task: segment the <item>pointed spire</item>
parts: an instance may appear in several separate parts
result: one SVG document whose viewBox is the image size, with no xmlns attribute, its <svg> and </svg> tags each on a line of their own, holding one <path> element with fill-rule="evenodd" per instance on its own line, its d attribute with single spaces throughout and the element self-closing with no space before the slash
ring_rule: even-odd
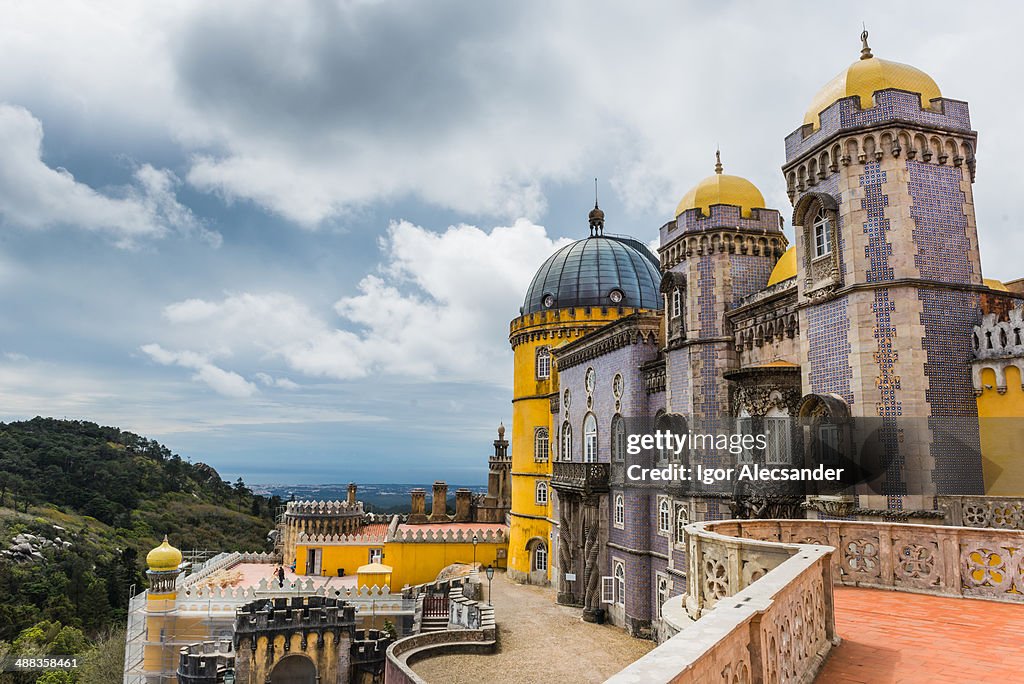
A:
<svg viewBox="0 0 1024 684">
<path fill-rule="evenodd" d="M 868 44 L 868 38 L 869 34 L 865 24 L 861 36 L 862 46 L 860 59 L 863 60 L 874 57 Z"/>
<path fill-rule="evenodd" d="M 723 166 L 721 162 L 720 149 L 716 148 L 716 155 L 715 174 L 723 174 Z"/>
</svg>

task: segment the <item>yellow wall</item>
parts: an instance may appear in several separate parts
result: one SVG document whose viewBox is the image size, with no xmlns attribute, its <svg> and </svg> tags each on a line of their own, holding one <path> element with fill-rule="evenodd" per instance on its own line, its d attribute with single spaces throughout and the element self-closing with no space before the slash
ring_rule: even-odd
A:
<svg viewBox="0 0 1024 684">
<path fill-rule="evenodd" d="M 995 372 L 989 368 L 983 369 L 981 377 L 982 393 L 977 398 L 986 495 L 1024 496 L 1024 419 L 1024 391 L 1021 386 L 1020 370 L 1013 366 L 1008 366 L 1005 371 L 1006 391 L 1002 395 L 998 392 Z"/>
<path fill-rule="evenodd" d="M 300 544 L 296 546 L 299 563 L 296 568 L 297 574 L 305 574 L 306 551 L 310 548 L 322 548 L 321 575 L 336 576 L 338 568 L 344 568 L 347 575 L 354 575 L 359 566 L 368 564 L 370 548 L 384 548 L 382 563 L 392 567 L 390 590 L 399 591 L 404 585 L 414 585 L 433 581 L 441 570 L 449 565 L 457 563 L 471 564 L 474 557 L 473 543 L 469 542 L 461 543 L 431 542 L 389 542 L 384 544 L 348 545 L 334 545 Z M 481 542 L 476 545 L 476 561 L 484 566 L 498 564 L 498 550 L 507 548 L 507 544 Z M 503 558 L 500 566 L 505 567 Z"/>
<path fill-rule="evenodd" d="M 148 672 L 176 671 L 178 666 L 178 647 L 169 647 L 161 643 L 162 641 L 199 642 L 210 639 L 209 624 L 200 616 L 180 616 L 175 612 L 176 604 L 176 593 L 147 596 L 146 612 L 146 641 L 150 642 L 143 648 L 143 669 Z"/>
<path fill-rule="evenodd" d="M 531 570 L 531 554 L 526 547 L 534 537 L 542 539 L 548 548 L 547 578 L 550 582 L 552 552 L 552 519 L 550 481 L 553 458 L 558 448 L 558 417 L 551 414 L 549 400 L 559 392 L 557 373 L 553 367 L 550 379 L 539 380 L 536 376 L 536 352 L 539 347 L 547 346 L 553 349 L 576 340 L 608 323 L 639 311 L 631 308 L 584 308 L 580 307 L 525 314 L 510 323 L 510 339 L 514 352 L 513 407 L 511 442 L 512 478 L 512 499 L 508 559 L 509 577 L 521 581 Z M 538 463 L 534 457 L 534 434 L 537 427 L 548 427 L 550 454 L 548 462 Z M 542 480 L 549 484 L 548 505 L 536 505 L 536 483 Z"/>
</svg>

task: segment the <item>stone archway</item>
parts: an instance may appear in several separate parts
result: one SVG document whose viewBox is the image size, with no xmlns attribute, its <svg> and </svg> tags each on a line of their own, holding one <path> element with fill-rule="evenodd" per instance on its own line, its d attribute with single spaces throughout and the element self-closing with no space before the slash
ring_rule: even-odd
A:
<svg viewBox="0 0 1024 684">
<path fill-rule="evenodd" d="M 318 680 L 316 666 L 306 655 L 294 654 L 282 658 L 271 671 L 269 682 L 273 684 L 316 684 Z"/>
</svg>

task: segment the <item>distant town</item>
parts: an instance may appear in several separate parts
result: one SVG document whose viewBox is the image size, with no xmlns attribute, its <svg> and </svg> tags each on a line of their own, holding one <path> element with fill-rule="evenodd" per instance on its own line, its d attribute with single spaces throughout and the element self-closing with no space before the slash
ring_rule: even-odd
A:
<svg viewBox="0 0 1024 684">
<path fill-rule="evenodd" d="M 432 483 L 412 484 L 403 484 L 387 483 L 370 484 L 359 482 L 359 495 L 368 512 L 381 513 L 402 513 L 408 511 L 410 491 L 418 487 L 430 492 Z M 251 484 L 252 493 L 268 497 L 277 496 L 286 501 L 293 498 L 297 500 L 344 500 L 347 495 L 348 483 L 327 484 L 268 484 Z M 487 488 L 485 484 L 461 484 L 449 483 L 448 506 L 454 509 L 455 503 L 454 491 L 459 488 L 469 489 L 475 494 L 486 494 Z"/>
</svg>

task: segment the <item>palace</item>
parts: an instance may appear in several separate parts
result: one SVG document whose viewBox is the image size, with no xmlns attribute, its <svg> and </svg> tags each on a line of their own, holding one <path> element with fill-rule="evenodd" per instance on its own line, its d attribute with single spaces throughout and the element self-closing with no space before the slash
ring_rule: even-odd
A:
<svg viewBox="0 0 1024 684">
<path fill-rule="evenodd" d="M 366 684 L 382 681 L 387 648 L 398 638 L 448 630 L 493 630 L 493 612 L 472 598 L 480 589 L 479 567 L 505 568 L 508 539 L 506 516 L 511 503 L 509 442 L 501 425 L 488 460 L 488 493 L 475 496 L 470 489 L 456 489 L 454 515 L 448 514 L 446 482 L 433 483 L 430 514 L 426 512 L 426 490 L 417 487 L 410 491 L 410 514 L 383 516 L 368 513 L 357 497 L 357 484 L 349 484 L 345 501 L 288 501 L 269 537 L 275 542 L 272 553 L 225 552 L 199 563 L 188 562 L 167 538 L 147 555 L 149 588 L 131 599 L 127 615 L 125 684 L 217 684 L 230 674 L 238 682 L 324 682 Z"/>
<path fill-rule="evenodd" d="M 947 496 L 1024 493 L 1023 469 L 993 416 L 1024 416 L 1022 324 L 1024 279 L 1005 284 L 982 277 L 973 196 L 977 142 L 966 102 L 943 97 L 934 79 L 918 69 L 874 56 L 864 32 L 860 57 L 813 96 L 800 124 L 785 140 L 784 175 L 792 208 L 785 214 L 768 206 L 754 182 L 726 172 L 718 153 L 713 173 L 685 192 L 672 220 L 661 226 L 657 257 L 639 240 L 605 232 L 605 213 L 595 205 L 588 218 L 590 235 L 559 250 L 540 266 L 509 329 L 515 364 L 512 433 L 512 498 L 509 575 L 519 581 L 555 585 L 559 603 L 582 607 L 585 620 L 609 620 L 639 636 L 656 637 L 663 605 L 684 591 L 694 560 L 687 557 L 686 525 L 729 518 L 780 518 L 934 522 L 948 519 Z M 684 483 L 633 485 L 626 476 L 626 433 L 707 426 L 763 435 L 771 447 L 728 463 L 710 450 L 689 449 L 685 463 L 716 467 L 777 456 L 819 466 L 822 453 L 859 462 L 870 475 L 838 492 L 778 489 L 694 487 Z M 782 227 L 791 221 L 796 242 L 790 245 Z M 678 455 L 660 452 L 655 459 L 670 464 Z"/>
</svg>

